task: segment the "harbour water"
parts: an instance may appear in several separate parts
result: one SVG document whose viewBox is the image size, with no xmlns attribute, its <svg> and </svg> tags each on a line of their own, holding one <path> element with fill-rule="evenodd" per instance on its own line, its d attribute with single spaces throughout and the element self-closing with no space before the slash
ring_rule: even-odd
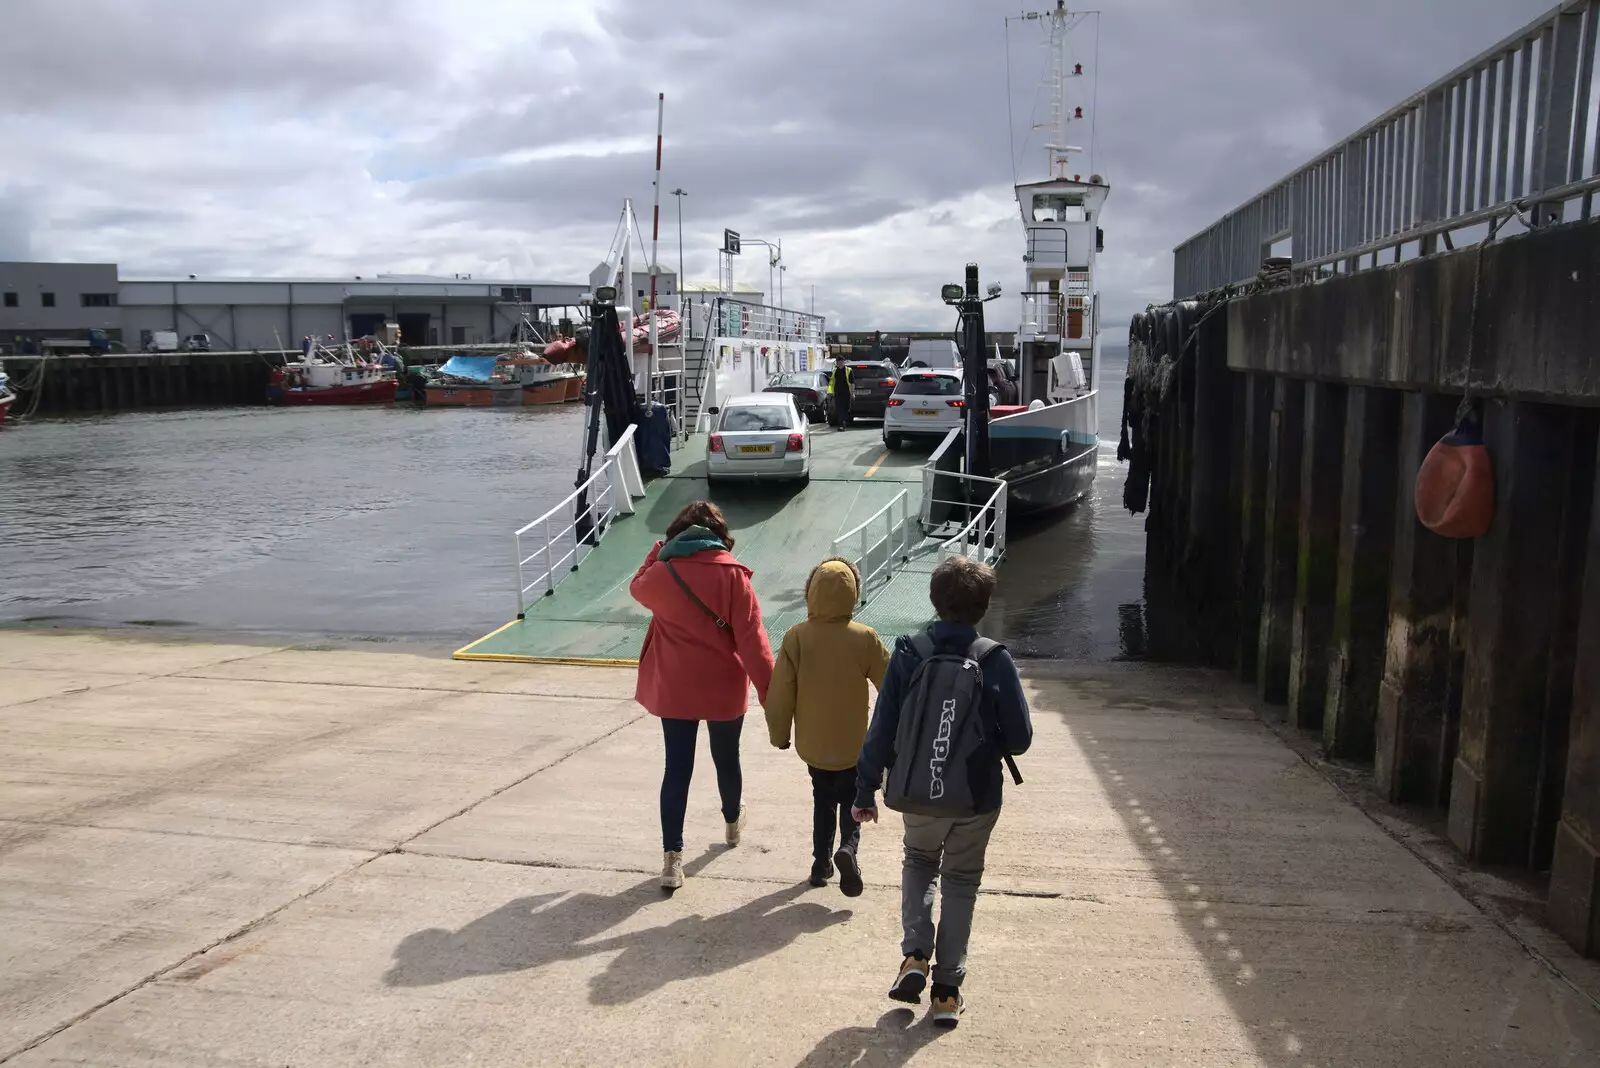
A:
<svg viewBox="0 0 1600 1068">
<path fill-rule="evenodd" d="M 577 457 L 579 408 L 438 410 L 395 406 L 378 408 L 221 408 L 40 420 L 0 431 L 0 621 L 46 625 L 138 627 L 455 647 L 502 623 L 516 613 L 511 532 L 569 493 Z M 1103 374 L 1101 471 L 1092 497 L 1058 516 L 1014 528 L 990 629 L 1020 655 L 1100 660 L 1141 654 L 1142 523 L 1120 507 L 1122 470 L 1115 460 L 1125 356 L 1110 351 Z"/>
</svg>

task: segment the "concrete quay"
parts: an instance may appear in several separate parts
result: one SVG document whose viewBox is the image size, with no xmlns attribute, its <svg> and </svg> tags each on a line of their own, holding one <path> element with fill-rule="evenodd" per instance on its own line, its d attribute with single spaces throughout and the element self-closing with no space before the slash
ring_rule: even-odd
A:
<svg viewBox="0 0 1600 1068">
<path fill-rule="evenodd" d="M 1556 1066 L 1600 1063 L 1600 980 L 1593 965 L 1477 906 L 1437 873 L 1425 832 L 1373 817 L 1261 720 L 1254 692 L 1219 673 L 1122 664 L 1083 670 L 1035 664 L 1026 680 L 1038 736 L 1000 821 L 978 910 L 963 1025 L 947 1034 L 883 997 L 897 960 L 898 821 L 864 830 L 865 896 L 808 888 L 809 782 L 794 753 L 773 751 L 754 721 L 744 735 L 749 829 L 740 848 L 724 850 L 708 759 L 694 786 L 688 829 L 692 879 L 672 898 L 656 889 L 659 728 L 632 700 L 632 670 L 451 661 L 418 655 L 174 641 L 0 630 L 0 1065 L 860 1065 Z"/>
</svg>

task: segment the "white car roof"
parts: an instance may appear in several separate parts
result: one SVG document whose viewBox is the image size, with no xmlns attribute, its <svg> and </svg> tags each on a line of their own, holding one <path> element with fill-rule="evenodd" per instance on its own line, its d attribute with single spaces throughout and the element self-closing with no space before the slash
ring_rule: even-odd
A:
<svg viewBox="0 0 1600 1068">
<path fill-rule="evenodd" d="M 957 378 L 963 377 L 962 372 L 958 370 L 947 368 L 915 367 L 908 367 L 901 370 L 901 378 L 917 375 L 939 376 Z"/>
<path fill-rule="evenodd" d="M 792 395 L 778 392 L 764 392 L 762 393 L 741 395 L 732 397 L 727 400 L 724 407 L 737 407 L 764 406 L 787 403 L 793 405 Z"/>
</svg>

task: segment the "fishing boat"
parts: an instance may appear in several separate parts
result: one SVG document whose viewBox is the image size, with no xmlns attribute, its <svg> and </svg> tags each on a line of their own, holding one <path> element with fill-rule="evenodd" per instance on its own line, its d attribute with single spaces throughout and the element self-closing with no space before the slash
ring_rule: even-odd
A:
<svg viewBox="0 0 1600 1068">
<path fill-rule="evenodd" d="M 269 377 L 267 395 L 270 403 L 287 406 L 372 404 L 393 402 L 398 385 L 397 368 L 400 362 L 392 353 L 354 347 L 348 342 L 341 346 L 307 340 L 301 360 L 274 369 Z"/>
<path fill-rule="evenodd" d="M 0 369 L 0 425 L 3 425 L 16 398 L 15 392 L 11 389 L 8 378 L 4 371 Z"/>
<path fill-rule="evenodd" d="M 1069 63 L 1069 32 L 1084 17 L 1058 1 L 1052 11 L 1022 18 L 1042 25 L 1047 32 L 1051 63 L 1044 82 L 1052 91 L 1053 143 L 1048 145 L 1048 176 L 1014 186 L 1025 233 L 1025 284 L 1017 333 L 1017 404 L 992 407 L 988 427 L 991 472 L 1008 483 L 1008 507 L 1016 514 L 1054 509 L 1080 499 L 1093 485 L 1098 459 L 1098 400 L 1101 364 L 1099 298 L 1096 282 L 1096 256 L 1104 249 L 1099 217 L 1110 188 L 1101 175 L 1074 173 L 1072 157 L 1083 150 L 1068 143 L 1071 127 L 1085 120 L 1083 107 L 1071 103 L 1072 88 L 1084 77 L 1083 64 Z"/>
<path fill-rule="evenodd" d="M 572 364 L 556 362 L 528 350 L 488 355 L 455 355 L 438 367 L 421 372 L 411 377 L 413 400 L 429 406 L 462 406 L 513 407 L 570 403 L 581 400 L 585 375 L 582 368 Z"/>
</svg>

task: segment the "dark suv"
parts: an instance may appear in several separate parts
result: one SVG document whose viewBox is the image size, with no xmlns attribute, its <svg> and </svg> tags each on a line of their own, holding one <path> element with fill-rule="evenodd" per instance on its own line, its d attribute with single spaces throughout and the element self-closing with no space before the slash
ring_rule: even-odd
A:
<svg viewBox="0 0 1600 1068">
<path fill-rule="evenodd" d="M 897 367 L 889 360 L 849 360 L 846 365 L 850 368 L 852 387 L 852 416 L 882 417 L 887 406 L 887 401 L 894 391 L 898 375 Z"/>
</svg>

